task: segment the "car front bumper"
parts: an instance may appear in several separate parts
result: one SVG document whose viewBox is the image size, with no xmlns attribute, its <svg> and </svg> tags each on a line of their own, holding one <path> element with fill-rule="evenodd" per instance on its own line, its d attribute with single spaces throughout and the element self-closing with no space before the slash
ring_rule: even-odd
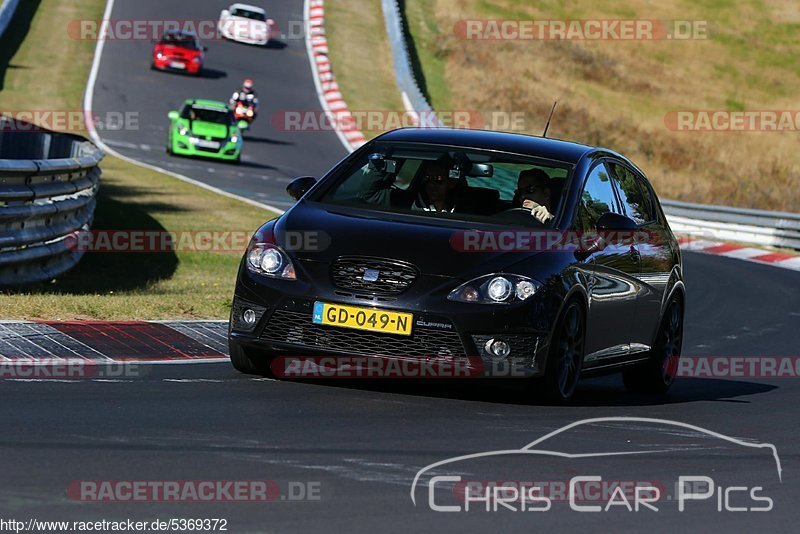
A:
<svg viewBox="0 0 800 534">
<path fill-rule="evenodd" d="M 407 360 L 446 362 L 456 360 L 480 364 L 485 376 L 539 376 L 543 374 L 550 332 L 549 316 L 556 314 L 547 309 L 547 299 L 536 295 L 528 302 L 512 305 L 469 304 L 449 301 L 434 293 L 420 299 L 413 296 L 383 302 L 304 282 L 278 280 L 255 275 L 243 268 L 237 282 L 230 324 L 230 343 L 272 355 L 309 356 L 335 355 Z M 312 323 L 312 314 L 315 301 L 391 311 L 409 312 L 413 314 L 412 332 L 410 336 L 367 331 Z M 492 355 L 485 347 L 490 340 L 504 340 L 512 350 L 505 359 Z M 252 310 L 256 316 L 255 324 L 249 327 L 242 319 L 245 310 Z M 441 280 L 428 280 L 427 283 L 441 284 Z"/>
<path fill-rule="evenodd" d="M 259 45 L 263 46 L 268 44 L 271 39 L 269 32 L 265 32 L 264 34 L 253 35 L 250 33 L 240 33 L 231 31 L 224 25 L 220 25 L 220 31 L 223 37 L 229 40 L 244 43 L 244 44 Z"/>
<path fill-rule="evenodd" d="M 241 142 L 235 143 L 229 142 L 221 144 L 220 149 L 207 148 L 203 148 L 191 143 L 189 136 L 176 137 L 172 145 L 172 152 L 178 155 L 192 157 L 201 157 L 229 161 L 234 161 L 239 159 L 242 147 Z"/>
</svg>

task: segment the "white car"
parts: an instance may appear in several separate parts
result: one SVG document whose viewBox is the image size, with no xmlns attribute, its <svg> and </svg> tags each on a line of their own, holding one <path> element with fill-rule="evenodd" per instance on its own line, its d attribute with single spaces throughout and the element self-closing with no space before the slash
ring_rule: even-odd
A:
<svg viewBox="0 0 800 534">
<path fill-rule="evenodd" d="M 274 32 L 277 28 L 274 19 L 268 19 L 264 10 L 258 7 L 250 5 L 236 3 L 221 12 L 218 26 L 221 34 L 224 38 L 248 44 L 265 45 L 274 37 Z"/>
</svg>

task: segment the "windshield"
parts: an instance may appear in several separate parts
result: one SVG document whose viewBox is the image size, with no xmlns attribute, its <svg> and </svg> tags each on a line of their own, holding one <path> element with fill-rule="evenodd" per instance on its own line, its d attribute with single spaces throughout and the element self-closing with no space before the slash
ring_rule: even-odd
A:
<svg viewBox="0 0 800 534">
<path fill-rule="evenodd" d="M 166 33 L 159 42 L 160 45 L 167 45 L 180 46 L 186 48 L 195 50 L 199 49 L 196 41 L 193 36 L 179 33 Z"/>
<path fill-rule="evenodd" d="M 231 10 L 231 16 L 245 18 L 258 21 L 265 21 L 266 19 L 265 15 L 262 13 L 239 8 Z"/>
<path fill-rule="evenodd" d="M 357 160 L 326 189 L 320 192 L 314 199 L 326 203 L 393 213 L 407 213 L 466 221 L 477 221 L 518 226 L 553 227 L 561 206 L 566 182 L 571 168 L 569 164 L 510 154 L 440 146 L 378 143 Z"/>
<path fill-rule="evenodd" d="M 226 125 L 232 124 L 234 121 L 232 114 L 228 111 L 206 108 L 195 106 L 185 106 L 181 114 L 181 117 L 193 121 L 197 121 L 214 123 Z"/>
</svg>

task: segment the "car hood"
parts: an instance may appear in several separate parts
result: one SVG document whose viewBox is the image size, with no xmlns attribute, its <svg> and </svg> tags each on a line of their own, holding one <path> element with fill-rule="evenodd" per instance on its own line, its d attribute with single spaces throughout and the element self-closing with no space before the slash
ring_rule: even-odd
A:
<svg viewBox="0 0 800 534">
<path fill-rule="evenodd" d="M 202 121 L 193 121 L 190 126 L 191 131 L 197 136 L 206 137 L 225 138 L 229 137 L 229 130 L 228 126 L 222 124 Z"/>
<path fill-rule="evenodd" d="M 465 252 L 459 244 L 459 235 L 465 231 L 471 231 L 477 228 L 450 226 L 433 226 L 415 216 L 393 215 L 390 221 L 386 215 L 362 210 L 354 210 L 301 201 L 275 222 L 272 232 L 277 244 L 299 260 L 331 262 L 340 256 L 354 255 L 394 259 L 412 263 L 424 274 L 462 278 L 466 279 L 503 270 L 507 267 L 525 259 L 529 259 L 536 253 L 529 251 L 521 252 L 517 251 Z"/>
</svg>

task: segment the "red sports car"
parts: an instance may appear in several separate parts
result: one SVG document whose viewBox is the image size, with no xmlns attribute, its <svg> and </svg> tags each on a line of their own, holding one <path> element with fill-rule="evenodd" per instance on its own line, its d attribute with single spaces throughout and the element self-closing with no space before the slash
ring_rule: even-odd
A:
<svg viewBox="0 0 800 534">
<path fill-rule="evenodd" d="M 205 47 L 200 44 L 196 34 L 182 31 L 167 31 L 161 39 L 155 43 L 153 50 L 153 61 L 152 65 L 153 69 L 179 71 L 200 76 L 203 67 Z"/>
</svg>

